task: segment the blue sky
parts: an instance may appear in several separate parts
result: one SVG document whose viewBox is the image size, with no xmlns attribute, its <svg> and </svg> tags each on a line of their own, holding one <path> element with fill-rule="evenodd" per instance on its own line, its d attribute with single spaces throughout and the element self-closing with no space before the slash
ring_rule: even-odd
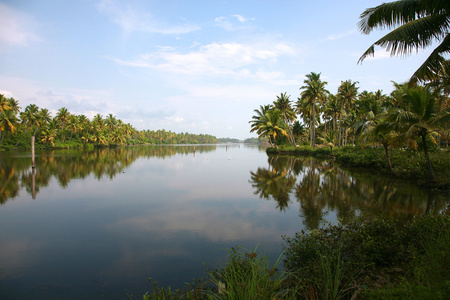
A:
<svg viewBox="0 0 450 300">
<path fill-rule="evenodd" d="M 66 107 L 73 114 L 84 114 L 90 118 L 99 113 L 105 117 L 110 113 L 139 129 L 164 129 L 176 132 L 201 133 L 243 139 L 257 135 L 249 133 L 249 120 L 260 105 L 272 103 L 284 91 L 296 101 L 306 74 L 319 71 L 330 92 L 335 93 L 341 81 L 350 79 L 359 82 L 360 91 L 375 91 L 379 89 L 388 94 L 392 91 L 392 81 L 405 82 L 424 60 L 430 49 L 407 57 L 392 57 L 379 47 L 375 56 L 357 65 L 358 59 L 366 49 L 387 31 L 376 31 L 368 35 L 361 34 L 357 27 L 360 14 L 367 8 L 379 5 L 384 1 L 367 0 L 284 1 L 176 0 L 157 1 L 81 0 L 74 1 L 52 0 L 0 0 L 0 92 L 19 100 L 22 108 L 31 103 L 50 110 L 54 115 L 59 108 Z"/>
</svg>

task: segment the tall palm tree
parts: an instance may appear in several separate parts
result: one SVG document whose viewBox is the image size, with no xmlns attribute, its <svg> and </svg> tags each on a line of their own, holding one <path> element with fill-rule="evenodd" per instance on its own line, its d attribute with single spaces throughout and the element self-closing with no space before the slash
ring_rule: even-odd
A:
<svg viewBox="0 0 450 300">
<path fill-rule="evenodd" d="M 65 140 L 66 135 L 65 128 L 66 124 L 68 124 L 70 117 L 70 113 L 67 109 L 66 107 L 63 107 L 59 109 L 55 117 L 55 119 L 58 123 L 60 127 L 61 131 L 60 130 L 62 142 L 66 141 Z"/>
<path fill-rule="evenodd" d="M 437 95 L 432 93 L 430 87 L 417 86 L 409 89 L 402 99 L 404 107 L 399 109 L 393 110 L 387 114 L 386 121 L 392 123 L 398 132 L 403 135 L 406 139 L 411 139 L 417 137 L 421 139 L 426 160 L 429 179 L 434 182 L 435 178 L 434 172 L 428 151 L 427 138 L 430 134 L 440 132 L 448 135 L 450 131 L 450 106 L 440 111 L 437 102 Z"/>
<path fill-rule="evenodd" d="M 374 28 L 396 28 L 381 38 L 369 47 L 360 58 L 358 62 L 362 62 L 367 56 L 373 56 L 375 51 L 374 47 L 375 45 L 383 47 L 390 51 L 391 56 L 402 55 L 407 55 L 414 51 L 428 47 L 437 39 L 440 43 L 432 52 L 422 65 L 416 70 L 411 79 L 413 81 L 423 81 L 432 80 L 444 69 L 449 70 L 444 56 L 450 52 L 450 2 L 447 0 L 401 0 L 388 3 L 384 3 L 376 7 L 366 9 L 361 15 L 358 25 L 361 32 L 365 34 L 370 34 Z"/>
<path fill-rule="evenodd" d="M 312 72 L 305 77 L 308 78 L 304 80 L 305 85 L 300 88 L 302 90 L 301 95 L 300 101 L 307 104 L 311 107 L 310 133 L 311 140 L 311 145 L 314 149 L 315 145 L 315 132 L 316 110 L 316 104 L 326 100 L 329 91 L 325 89 L 326 81 L 322 81 L 320 78 L 321 73 L 316 73 Z"/>
<path fill-rule="evenodd" d="M 339 88 L 338 86 L 338 91 L 336 96 L 341 103 L 347 115 L 351 115 L 351 111 L 354 107 L 355 102 L 357 98 L 358 92 L 358 87 L 355 85 L 359 82 L 352 82 L 351 80 L 341 81 Z M 344 135 L 347 131 L 347 129 L 341 125 L 344 125 L 342 118 L 343 114 L 339 114 L 341 118 L 339 123 L 340 127 L 339 129 L 341 145 L 344 145 Z"/>
</svg>

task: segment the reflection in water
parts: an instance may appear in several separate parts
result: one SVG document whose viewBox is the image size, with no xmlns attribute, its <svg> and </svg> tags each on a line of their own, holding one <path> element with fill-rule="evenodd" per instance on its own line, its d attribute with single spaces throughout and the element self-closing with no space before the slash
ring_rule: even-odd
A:
<svg viewBox="0 0 450 300">
<path fill-rule="evenodd" d="M 197 145 L 197 147 L 193 146 L 180 146 L 176 147 L 164 146 L 145 146 L 114 148 L 108 148 L 96 149 L 91 151 L 73 150 L 59 150 L 37 153 L 36 160 L 36 169 L 32 168 L 31 156 L 20 156 L 13 152 L 0 154 L 0 204 L 3 204 L 10 199 L 14 199 L 18 194 L 20 189 L 23 188 L 35 199 L 41 188 L 48 186 L 51 179 L 55 177 L 61 187 L 67 187 L 70 181 L 74 179 L 85 178 L 92 173 L 99 180 L 104 177 L 111 179 L 117 174 L 122 172 L 139 157 L 164 159 L 179 154 L 192 155 L 190 154 L 210 152 L 216 150 L 217 145 Z"/>
<path fill-rule="evenodd" d="M 280 210 L 286 210 L 292 201 L 300 202 L 300 216 L 305 226 L 309 229 L 315 229 L 325 222 L 324 216 L 333 211 L 338 218 L 351 218 L 363 213 L 376 213 L 390 216 L 402 220 L 406 220 L 418 215 L 429 213 L 437 213 L 445 207 L 445 195 L 436 194 L 432 191 L 423 191 L 412 183 L 361 171 L 345 171 L 335 165 L 334 161 L 320 161 L 312 158 L 284 157 L 269 157 L 269 168 L 258 168 L 257 172 L 252 172 L 250 181 L 255 193 L 261 198 L 275 200 Z"/>
</svg>

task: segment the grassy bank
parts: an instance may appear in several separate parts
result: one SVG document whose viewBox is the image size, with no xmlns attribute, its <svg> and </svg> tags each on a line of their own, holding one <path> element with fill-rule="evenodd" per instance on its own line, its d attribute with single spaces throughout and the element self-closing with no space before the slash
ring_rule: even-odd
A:
<svg viewBox="0 0 450 300">
<path fill-rule="evenodd" d="M 272 265 L 267 257 L 259 255 L 257 249 L 248 251 L 238 248 L 230 250 L 228 262 L 220 269 L 206 272 L 205 278 L 194 282 L 179 290 L 158 287 L 157 283 L 153 281 L 153 291 L 144 295 L 142 299 L 376 299 L 445 299 L 450 293 L 450 217 L 447 211 L 439 215 L 428 215 L 417 218 L 407 223 L 400 223 L 393 219 L 374 217 L 364 217 L 354 220 L 343 220 L 337 224 L 309 232 L 301 232 L 292 237 L 284 237 L 284 254 Z"/>
<path fill-rule="evenodd" d="M 349 167 L 366 168 L 379 173 L 397 177 L 416 180 L 421 185 L 427 185 L 438 188 L 446 189 L 450 189 L 450 149 L 430 151 L 430 157 L 436 177 L 435 182 L 429 184 L 428 179 L 426 161 L 423 153 L 416 150 L 394 149 L 389 150 L 389 156 L 392 166 L 392 172 L 388 167 L 385 153 L 383 148 L 375 148 L 371 147 L 361 148 L 349 146 L 338 148 L 333 148 L 333 157 L 329 147 L 319 147 L 315 149 L 308 146 L 301 146 L 297 148 L 290 146 L 276 148 L 267 148 L 267 155 L 285 155 L 312 156 L 322 158 L 333 158 L 342 165 Z"/>
</svg>

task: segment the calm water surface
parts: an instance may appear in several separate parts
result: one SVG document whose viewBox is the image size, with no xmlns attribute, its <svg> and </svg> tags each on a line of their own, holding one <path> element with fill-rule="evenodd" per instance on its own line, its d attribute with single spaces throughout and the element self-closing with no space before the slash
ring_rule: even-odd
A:
<svg viewBox="0 0 450 300">
<path fill-rule="evenodd" d="M 0 299 L 128 299 L 127 294 L 141 295 L 150 290 L 149 277 L 164 285 L 179 287 L 203 276 L 206 267 L 218 267 L 224 262 L 229 248 L 240 245 L 248 249 L 258 246 L 264 252 L 278 258 L 282 243 L 281 235 L 293 236 L 296 231 L 314 229 L 327 223 L 335 223 L 339 217 L 353 217 L 365 211 L 381 213 L 406 220 L 416 215 L 440 212 L 449 200 L 447 195 L 424 192 L 410 182 L 398 181 L 365 172 L 342 170 L 330 161 L 319 161 L 309 158 L 268 158 L 262 147 L 242 145 L 177 146 L 152 146 L 97 150 L 86 152 L 79 150 L 63 150 L 37 153 L 35 172 L 31 167 L 30 152 L 0 152 Z"/>
</svg>

